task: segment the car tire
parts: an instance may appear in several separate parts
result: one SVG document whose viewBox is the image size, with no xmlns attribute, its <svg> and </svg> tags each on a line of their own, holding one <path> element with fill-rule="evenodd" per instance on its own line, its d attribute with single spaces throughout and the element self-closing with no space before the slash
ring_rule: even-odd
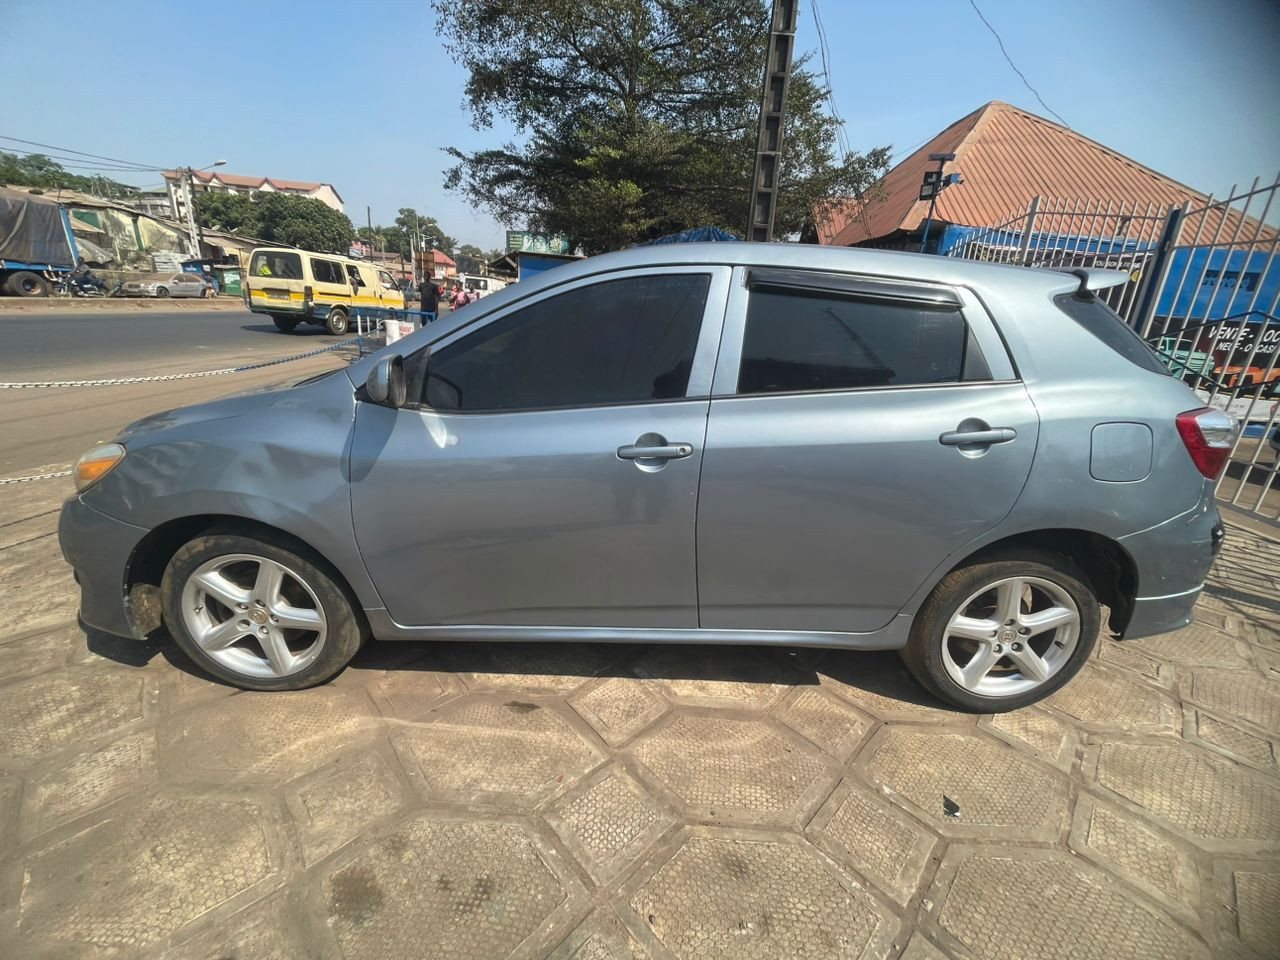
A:
<svg viewBox="0 0 1280 960">
<path fill-rule="evenodd" d="M 334 306 L 329 312 L 325 321 L 325 328 L 331 335 L 340 336 L 347 332 L 349 324 L 348 316 L 345 310 Z"/>
<path fill-rule="evenodd" d="M 290 317 L 272 316 L 273 323 L 280 332 L 287 333 L 292 333 L 298 324 L 298 320 Z"/>
<path fill-rule="evenodd" d="M 180 649 L 203 670 L 241 689 L 263 691 L 298 690 L 326 683 L 343 670 L 363 644 L 367 630 L 354 597 L 330 565 L 313 552 L 287 538 L 264 534 L 246 535 L 215 530 L 189 541 L 174 554 L 162 576 L 161 593 L 165 624 Z M 276 624 L 309 623 L 298 630 Z"/>
<path fill-rule="evenodd" d="M 935 586 L 915 616 L 906 647 L 900 652 L 905 665 L 922 686 L 942 700 L 966 710 L 993 714 L 1018 709 L 1041 700 L 1070 681 L 1092 654 L 1100 627 L 1100 605 L 1088 580 L 1068 558 L 1053 553 L 1024 551 L 1017 554 L 989 556 L 955 569 Z M 1010 606 L 1001 607 L 1005 589 L 1019 610 L 1010 623 Z M 1037 613 L 1045 623 L 1057 617 L 1061 625 L 1037 631 Z"/>
<path fill-rule="evenodd" d="M 43 297 L 48 296 L 49 290 L 48 282 L 38 274 L 28 271 L 19 271 L 10 275 L 5 283 L 5 289 L 12 295 L 20 297 Z"/>
<path fill-rule="evenodd" d="M 167 298 L 170 296 L 170 292 L 168 288 L 162 286 L 157 288 L 155 295 L 158 298 Z"/>
</svg>

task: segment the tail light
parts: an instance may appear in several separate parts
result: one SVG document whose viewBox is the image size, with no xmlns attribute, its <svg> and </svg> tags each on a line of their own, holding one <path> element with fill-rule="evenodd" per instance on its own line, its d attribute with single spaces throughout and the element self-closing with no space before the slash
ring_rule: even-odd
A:
<svg viewBox="0 0 1280 960">
<path fill-rule="evenodd" d="M 1210 406 L 1180 413 L 1176 418 L 1176 427 L 1192 460 L 1197 468 L 1206 478 L 1213 479 L 1219 475 L 1228 459 L 1235 436 L 1236 424 L 1233 418 L 1224 411 Z"/>
</svg>

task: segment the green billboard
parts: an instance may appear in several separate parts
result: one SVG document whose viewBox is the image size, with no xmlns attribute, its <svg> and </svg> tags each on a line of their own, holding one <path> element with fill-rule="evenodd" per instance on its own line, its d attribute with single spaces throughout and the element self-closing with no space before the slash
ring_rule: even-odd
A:
<svg viewBox="0 0 1280 960">
<path fill-rule="evenodd" d="M 569 237 L 562 235 L 541 235 L 519 230 L 511 230 L 506 232 L 506 246 L 507 252 L 521 252 L 568 255 L 572 252 Z"/>
</svg>

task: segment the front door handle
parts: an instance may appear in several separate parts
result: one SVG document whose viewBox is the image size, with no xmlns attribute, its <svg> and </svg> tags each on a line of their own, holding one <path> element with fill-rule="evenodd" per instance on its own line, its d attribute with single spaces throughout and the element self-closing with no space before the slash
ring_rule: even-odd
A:
<svg viewBox="0 0 1280 960">
<path fill-rule="evenodd" d="M 649 446 L 635 445 L 626 445 L 618 448 L 616 452 L 618 458 L 623 460 L 678 459 L 690 456 L 693 451 L 692 445 L 687 443 L 674 443 Z"/>
<path fill-rule="evenodd" d="M 1010 442 L 1016 438 L 1016 430 L 1010 427 L 969 430 L 957 430 L 941 434 L 938 439 L 941 444 L 952 446 L 986 445 Z"/>
</svg>

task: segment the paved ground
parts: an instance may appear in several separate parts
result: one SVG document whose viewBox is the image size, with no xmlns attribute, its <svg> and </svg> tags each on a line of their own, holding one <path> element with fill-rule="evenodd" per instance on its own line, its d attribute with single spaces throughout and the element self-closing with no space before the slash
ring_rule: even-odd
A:
<svg viewBox="0 0 1280 960">
<path fill-rule="evenodd" d="M 334 685 L 299 694 L 240 694 L 194 675 L 176 652 L 83 633 L 74 623 L 75 590 L 52 535 L 63 480 L 0 487 L 0 869 L 0 956 L 30 958 L 474 958 L 551 956 L 579 960 L 748 957 L 1201 958 L 1274 956 L 1280 939 L 1280 601 L 1280 545 L 1236 528 L 1195 627 L 1167 637 L 1102 647 L 1097 661 L 1045 706 L 995 718 L 963 715 L 927 702 L 890 656 L 750 649 L 372 644 Z"/>
</svg>

